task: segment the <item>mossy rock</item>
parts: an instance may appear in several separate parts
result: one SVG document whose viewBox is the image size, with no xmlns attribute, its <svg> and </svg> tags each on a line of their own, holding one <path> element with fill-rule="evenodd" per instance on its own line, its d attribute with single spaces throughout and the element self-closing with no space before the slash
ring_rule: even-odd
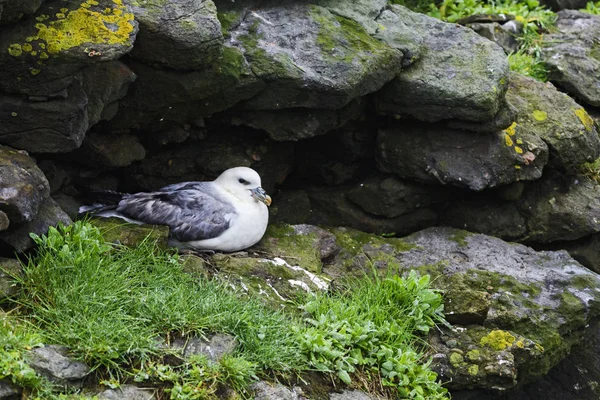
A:
<svg viewBox="0 0 600 400">
<path fill-rule="evenodd" d="M 119 244 L 130 247 L 136 247 L 145 241 L 156 242 L 159 247 L 165 249 L 168 243 L 169 229 L 167 226 L 159 225 L 139 225 L 126 222 L 118 218 L 93 218 L 89 221 L 100 230 L 104 238 L 107 242 Z"/>
</svg>

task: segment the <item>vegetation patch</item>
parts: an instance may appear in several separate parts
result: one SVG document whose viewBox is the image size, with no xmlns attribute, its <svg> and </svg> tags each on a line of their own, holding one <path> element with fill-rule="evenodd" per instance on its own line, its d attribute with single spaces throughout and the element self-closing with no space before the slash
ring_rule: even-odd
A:
<svg viewBox="0 0 600 400">
<path fill-rule="evenodd" d="M 19 293 L 12 301 L 12 317 L 0 316 L 0 376 L 28 389 L 33 398 L 63 398 L 64 389 L 54 387 L 27 365 L 27 351 L 43 343 L 69 346 L 72 355 L 89 364 L 98 380 L 111 387 L 134 381 L 161 388 L 167 399 L 211 399 L 223 385 L 235 389 L 241 397 L 249 397 L 248 384 L 258 378 L 279 375 L 300 374 L 308 370 L 317 370 L 357 387 L 383 387 L 407 399 L 441 399 L 447 397 L 445 388 L 440 387 L 425 355 L 426 345 L 422 338 L 443 317 L 441 296 L 429 288 L 429 276 L 419 277 L 414 273 L 405 278 L 395 276 L 379 279 L 349 281 L 343 292 L 308 295 L 297 303 L 306 318 L 301 318 L 295 310 L 274 310 L 256 298 L 234 292 L 224 283 L 183 272 L 179 256 L 160 249 L 148 239 L 133 249 L 106 243 L 99 229 L 86 222 L 79 221 L 68 227 L 51 228 L 46 236 L 32 236 L 38 245 L 37 253 L 25 262 L 22 278 L 15 277 L 20 287 Z M 220 332 L 233 335 L 238 344 L 234 351 L 217 362 L 196 355 L 170 365 L 167 356 L 175 351 L 164 345 L 177 336 L 204 336 Z"/>
</svg>

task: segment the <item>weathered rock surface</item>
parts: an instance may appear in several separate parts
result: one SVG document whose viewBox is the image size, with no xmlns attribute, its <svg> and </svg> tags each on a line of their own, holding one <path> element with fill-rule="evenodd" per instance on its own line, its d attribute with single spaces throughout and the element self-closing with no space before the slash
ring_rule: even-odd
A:
<svg viewBox="0 0 600 400">
<path fill-rule="evenodd" d="M 600 16 L 593 15 L 572 10 L 563 10 L 558 13 L 559 17 L 557 23 L 558 32 L 544 36 L 544 45 L 543 50 L 544 62 L 551 68 L 550 81 L 562 88 L 575 97 L 592 106 L 600 107 L 600 83 L 597 78 L 600 73 L 600 54 L 598 54 L 596 41 L 600 34 Z"/>
<path fill-rule="evenodd" d="M 503 49 L 507 54 L 518 51 L 519 43 L 517 40 L 517 35 L 522 33 L 523 25 L 513 20 L 505 23 L 494 22 L 490 21 L 482 22 L 477 21 L 466 23 L 465 26 L 471 29 L 480 35 L 496 43 L 503 48 Z"/>
<path fill-rule="evenodd" d="M 28 364 L 41 374 L 58 383 L 75 383 L 82 380 L 86 375 L 90 373 L 90 368 L 82 362 L 74 360 L 68 357 L 68 349 L 62 346 L 46 345 L 46 346 L 33 349 L 30 353 L 28 359 Z"/>
<path fill-rule="evenodd" d="M 20 151 L 4 146 L 0 146 L 0 210 L 7 216 L 11 223 L 15 224 L 32 221 L 36 215 L 40 206 L 50 194 L 50 189 L 48 181 L 42 172 L 31 158 L 24 151 Z"/>
<path fill-rule="evenodd" d="M 0 400 L 17 400 L 21 399 L 21 395 L 22 389 L 13 384 L 10 380 L 6 379 L 2 379 L 0 382 Z"/>
<path fill-rule="evenodd" d="M 486 195 L 462 202 L 451 203 L 442 213 L 442 221 L 447 225 L 500 237 L 510 240 L 528 241 L 540 243 L 569 240 L 575 240 L 600 231 L 600 204 L 598 197 L 600 186 L 585 176 L 565 176 L 549 170 L 542 179 L 527 184 L 521 197 L 515 201 L 502 201 Z"/>
<path fill-rule="evenodd" d="M 586 267 L 597 273 L 600 273 L 600 234 L 593 234 L 575 242 L 568 242 L 560 243 L 561 248 L 563 248 L 568 251 L 571 256 Z"/>
<path fill-rule="evenodd" d="M 94 218 L 89 221 L 101 230 L 104 238 L 107 242 L 121 244 L 130 247 L 136 247 L 146 240 L 157 243 L 160 248 L 166 248 L 168 243 L 169 227 L 162 225 L 140 225 L 128 223 L 121 219 L 117 218 Z"/>
<path fill-rule="evenodd" d="M 363 392 L 356 390 L 345 390 L 340 393 L 331 392 L 329 396 L 330 400 L 374 400 L 375 398 Z"/>
<path fill-rule="evenodd" d="M 235 337 L 225 334 L 215 334 L 210 336 L 207 340 L 199 337 L 183 338 L 177 337 L 171 344 L 172 349 L 179 349 L 183 357 L 187 358 L 193 355 L 204 355 L 209 361 L 218 362 L 223 356 L 231 354 L 235 350 L 237 343 Z"/>
<path fill-rule="evenodd" d="M 217 10 L 212 0 L 197 0 L 182 2 L 151 2 L 140 0 L 135 0 L 130 2 L 134 14 L 139 24 L 140 29 L 131 55 L 150 65 L 155 64 L 175 69 L 200 69 L 211 64 L 221 55 L 223 38 L 220 24 L 217 18 Z"/>
<path fill-rule="evenodd" d="M 4 212 L 0 211 L 0 231 L 5 230 L 10 226 L 10 222 L 7 215 Z"/>
<path fill-rule="evenodd" d="M 518 116 L 510 129 L 519 134 L 535 135 L 541 138 L 548 146 L 550 150 L 549 166 L 575 171 L 579 170 L 581 164 L 593 161 L 600 156 L 600 136 L 593 120 L 585 110 L 571 98 L 555 89 L 551 83 L 545 84 L 516 73 L 512 73 L 506 98 L 510 103 L 518 109 Z"/>
<path fill-rule="evenodd" d="M 550 8 L 554 10 L 576 9 L 585 8 L 587 1 L 585 0 L 543 0 L 539 3 L 546 5 Z"/>
<path fill-rule="evenodd" d="M 9 230 L 0 232 L 0 240 L 8 244 L 17 252 L 22 252 L 32 247 L 34 243 L 30 236 L 30 232 L 39 235 L 46 234 L 50 226 L 55 226 L 60 223 L 67 225 L 73 223 L 69 217 L 52 198 L 48 197 L 40 206 L 38 212 L 32 220 L 21 224 L 12 226 Z"/>
<path fill-rule="evenodd" d="M 14 22 L 22 18 L 26 15 L 32 14 L 36 12 L 44 1 L 45 0 L 0 0 L 0 25 Z"/>
<path fill-rule="evenodd" d="M 342 249 L 337 257 L 323 271 L 333 277 L 362 273 L 373 266 L 386 272 L 390 263 L 400 266 L 402 270 L 414 269 L 432 275 L 433 285 L 443 290 L 456 325 L 453 330 L 442 329 L 442 333 L 431 338 L 431 342 L 439 353 L 434 356 L 435 369 L 446 379 L 450 379 L 449 388 L 481 388 L 508 389 L 544 374 L 567 355 L 572 345 L 579 340 L 587 325 L 598 316 L 597 300 L 600 295 L 600 276 L 583 267 L 564 252 L 537 252 L 525 246 L 507 243 L 495 238 L 447 228 L 430 228 L 401 239 L 382 239 L 349 230 L 337 229 L 333 230 Z"/>
<path fill-rule="evenodd" d="M 263 381 L 259 381 L 251 386 L 251 389 L 255 392 L 254 400 L 299 400 L 297 393 L 280 384 L 273 384 Z"/>
<path fill-rule="evenodd" d="M 122 385 L 117 389 L 107 389 L 101 392 L 97 395 L 99 399 L 118 400 L 153 400 L 157 399 L 157 394 L 155 389 L 149 388 L 142 388 L 132 385 L 124 384 L 126 385 Z"/>
<path fill-rule="evenodd" d="M 103 134 L 99 132 L 90 132 L 84 141 L 80 152 L 77 153 L 78 161 L 96 167 L 100 166 L 112 168 L 128 166 L 135 161 L 144 159 L 146 152 L 144 148 L 140 143 L 138 137 L 130 134 Z"/>
<path fill-rule="evenodd" d="M 534 180 L 541 177 L 543 168 L 548 159 L 548 147 L 539 137 L 526 133 L 518 133 L 510 127 L 503 131 L 475 134 L 471 132 L 450 129 L 442 125 L 404 122 L 379 131 L 377 139 L 376 161 L 379 169 L 397 176 L 434 184 L 448 184 L 477 191 L 521 180 Z"/>
<path fill-rule="evenodd" d="M 414 30 L 416 35 L 421 35 L 424 49 L 420 59 L 397 75 L 395 79 L 378 94 L 378 111 L 394 115 L 407 115 L 425 121 L 432 122 L 447 119 L 458 119 L 472 121 L 481 121 L 491 119 L 499 110 L 508 82 L 508 65 L 505 54 L 499 46 L 484 38 L 467 28 L 457 25 L 443 23 L 436 19 L 420 14 L 413 13 L 404 7 L 391 6 L 390 11 L 396 14 Z M 381 24 L 387 28 L 383 19 Z"/>
</svg>

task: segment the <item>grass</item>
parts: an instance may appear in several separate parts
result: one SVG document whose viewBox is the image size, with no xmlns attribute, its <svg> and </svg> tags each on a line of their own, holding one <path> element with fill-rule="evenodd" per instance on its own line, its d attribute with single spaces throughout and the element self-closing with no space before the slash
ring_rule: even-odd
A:
<svg viewBox="0 0 600 400">
<path fill-rule="evenodd" d="M 13 301 L 14 309 L 11 317 L 4 316 L 0 328 L 0 378 L 8 377 L 17 384 L 28 388 L 42 398 L 52 398 L 50 385 L 27 365 L 25 354 L 31 347 L 46 343 L 67 345 L 75 357 L 86 362 L 105 386 L 116 387 L 129 380 L 162 387 L 167 397 L 174 399 L 211 399 L 223 385 L 232 386 L 243 398 L 251 395 L 246 391 L 249 384 L 259 378 L 276 374 L 300 374 L 308 370 L 317 370 L 337 376 L 341 381 L 359 386 L 368 379 L 407 398 L 422 399 L 446 398 L 446 390 L 439 385 L 423 354 L 426 349 L 420 337 L 442 318 L 441 296 L 428 288 L 428 277 L 420 278 L 413 274 L 405 278 L 367 279 L 351 282 L 347 291 L 310 297 L 299 304 L 307 319 L 302 319 L 299 312 L 270 309 L 258 299 L 239 295 L 217 280 L 194 277 L 181 271 L 181 264 L 176 254 L 162 251 L 148 241 L 133 249 L 106 244 L 98 228 L 80 221 L 69 227 L 51 228 L 46 236 L 33 236 L 38 246 L 37 253 L 25 262 L 23 278 L 19 278 L 20 294 Z M 164 356 L 170 352 L 161 345 L 176 334 L 208 335 L 214 331 L 234 335 L 239 345 L 234 352 L 215 363 L 199 356 L 192 357 L 177 365 L 166 364 Z"/>
<path fill-rule="evenodd" d="M 594 161 L 589 163 L 584 163 L 581 167 L 581 173 L 589 178 L 594 181 L 600 184 L 600 158 L 599 158 Z"/>
</svg>

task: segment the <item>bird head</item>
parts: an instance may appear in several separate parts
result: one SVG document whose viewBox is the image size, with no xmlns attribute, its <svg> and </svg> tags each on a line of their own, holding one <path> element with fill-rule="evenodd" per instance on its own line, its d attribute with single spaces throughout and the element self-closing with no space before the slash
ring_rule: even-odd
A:
<svg viewBox="0 0 600 400">
<path fill-rule="evenodd" d="M 214 181 L 236 196 L 242 199 L 249 197 L 255 201 L 262 202 L 269 207 L 272 201 L 271 198 L 261 186 L 261 179 L 258 173 L 251 168 L 243 167 L 236 167 L 225 171 Z"/>
</svg>

